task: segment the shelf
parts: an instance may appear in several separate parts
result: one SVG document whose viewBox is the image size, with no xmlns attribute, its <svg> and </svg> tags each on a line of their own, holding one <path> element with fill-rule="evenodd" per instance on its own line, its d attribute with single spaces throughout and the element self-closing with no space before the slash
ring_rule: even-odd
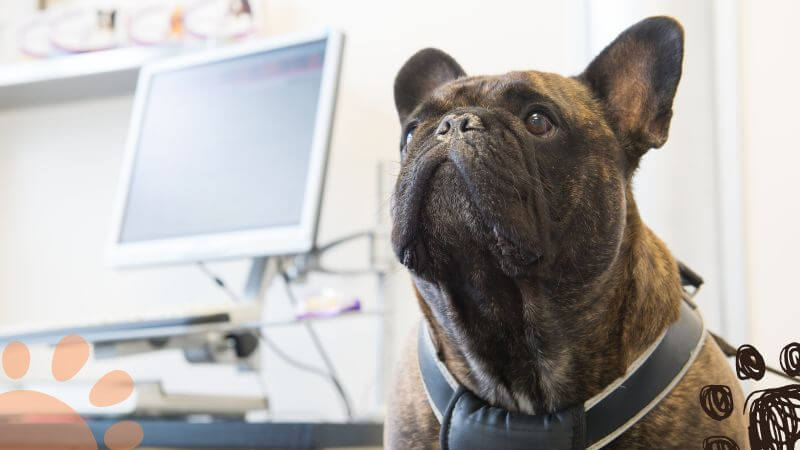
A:
<svg viewBox="0 0 800 450">
<path fill-rule="evenodd" d="M 173 47 L 133 47 L 99 52 L 65 56 L 44 60 L 13 63 L 0 65 L 0 111 L 26 107 L 134 93 L 139 69 L 143 64 L 164 57 L 178 54 L 185 51 L 185 47 L 175 46 Z"/>
</svg>

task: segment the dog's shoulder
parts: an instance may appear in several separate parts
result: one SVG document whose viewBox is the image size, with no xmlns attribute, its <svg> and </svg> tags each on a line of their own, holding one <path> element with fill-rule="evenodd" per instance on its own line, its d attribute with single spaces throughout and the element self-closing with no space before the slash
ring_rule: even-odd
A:
<svg viewBox="0 0 800 450">
<path fill-rule="evenodd" d="M 384 444 L 386 449 L 434 449 L 439 448 L 438 441 L 439 425 L 428 403 L 420 375 L 417 350 L 417 325 L 408 338 L 398 364 L 393 383 L 389 395 L 387 416 L 384 432 Z"/>
<path fill-rule="evenodd" d="M 608 448 L 631 449 L 678 448 L 703 448 L 703 442 L 706 438 L 714 436 L 725 436 L 735 441 L 740 449 L 749 449 L 745 416 L 742 413 L 744 398 L 740 385 L 726 358 L 714 340 L 709 336 L 696 360 L 679 384 L 649 413 L 639 422 L 614 442 Z M 718 421 L 707 416 L 700 404 L 700 391 L 706 385 L 722 385 L 730 387 L 733 398 L 733 412 L 726 419 Z"/>
</svg>

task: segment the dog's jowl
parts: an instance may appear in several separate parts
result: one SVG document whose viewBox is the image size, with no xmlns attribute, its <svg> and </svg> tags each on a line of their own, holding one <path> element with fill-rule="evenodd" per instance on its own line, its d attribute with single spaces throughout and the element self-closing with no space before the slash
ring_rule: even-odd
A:
<svg viewBox="0 0 800 450">
<path fill-rule="evenodd" d="M 424 49 L 411 57 L 396 76 L 394 96 L 402 130 L 399 143 L 401 166 L 394 193 L 392 244 L 398 258 L 410 271 L 427 327 L 439 358 L 460 384 L 487 404 L 513 412 L 534 415 L 555 413 L 583 403 L 616 381 L 679 317 L 683 293 L 677 263 L 664 243 L 641 221 L 632 192 L 632 179 L 645 152 L 666 142 L 682 68 L 683 30 L 672 18 L 655 17 L 633 25 L 600 53 L 579 76 L 567 76 L 535 71 L 520 71 L 497 76 L 468 76 L 452 57 L 436 49 Z M 609 448 L 701 448 L 707 436 L 726 436 L 746 449 L 746 428 L 741 413 L 721 422 L 708 417 L 698 403 L 699 390 L 708 385 L 737 386 L 736 378 L 715 342 L 706 337 L 694 362 L 656 406 L 609 444 Z M 384 442 L 391 448 L 437 448 L 440 444 L 440 424 L 429 403 L 419 370 L 416 334 L 410 340 L 395 378 Z M 744 405 L 740 389 L 733 391 L 733 408 Z M 517 52 L 534 51 L 522 45 L 511 44 Z"/>
</svg>

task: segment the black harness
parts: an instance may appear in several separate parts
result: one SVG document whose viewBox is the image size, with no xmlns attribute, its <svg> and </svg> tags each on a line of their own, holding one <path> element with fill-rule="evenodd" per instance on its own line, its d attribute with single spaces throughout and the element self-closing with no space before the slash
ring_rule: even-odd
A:
<svg viewBox="0 0 800 450">
<path fill-rule="evenodd" d="M 530 415 L 512 412 L 491 406 L 458 383 L 438 357 L 427 328 L 423 323 L 419 328 L 418 345 L 419 365 L 425 391 L 432 409 L 440 424 L 440 443 L 442 450 L 459 449 L 596 449 L 607 445 L 633 425 L 658 404 L 681 380 L 702 348 L 706 335 L 702 319 L 691 299 L 703 280 L 684 265 L 679 264 L 683 285 L 695 287 L 691 292 L 685 289 L 679 318 L 628 368 L 623 376 L 613 382 L 601 392 L 585 402 L 551 414 Z"/>
</svg>

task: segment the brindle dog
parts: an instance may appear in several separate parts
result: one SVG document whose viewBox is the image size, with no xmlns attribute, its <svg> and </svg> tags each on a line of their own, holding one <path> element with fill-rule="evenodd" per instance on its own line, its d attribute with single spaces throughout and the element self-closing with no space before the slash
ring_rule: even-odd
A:
<svg viewBox="0 0 800 450">
<path fill-rule="evenodd" d="M 392 243 L 398 258 L 410 270 L 423 316 L 430 327 L 439 355 L 460 383 L 494 406 L 531 414 L 553 412 L 586 400 L 612 382 L 677 318 L 682 295 L 677 263 L 665 245 L 642 221 L 632 194 L 631 179 L 647 149 L 661 147 L 667 139 L 674 96 L 682 71 L 683 29 L 674 19 L 655 16 L 632 26 L 597 56 L 580 76 L 570 77 L 535 71 L 468 77 L 454 59 L 437 49 L 425 49 L 412 56 L 397 74 L 394 97 L 402 126 L 401 167 L 394 194 Z M 698 358 L 677 387 L 651 412 L 610 446 L 616 448 L 701 448 L 704 438 L 714 435 L 729 435 L 744 449 L 747 445 L 743 415 L 735 414 L 723 422 L 706 417 L 697 400 L 700 389 L 707 384 L 739 384 L 715 341 L 708 338 Z M 439 427 L 421 385 L 414 332 L 397 372 L 385 429 L 385 444 L 390 448 L 437 448 Z M 734 390 L 735 407 L 743 404 L 741 390 Z"/>
</svg>

